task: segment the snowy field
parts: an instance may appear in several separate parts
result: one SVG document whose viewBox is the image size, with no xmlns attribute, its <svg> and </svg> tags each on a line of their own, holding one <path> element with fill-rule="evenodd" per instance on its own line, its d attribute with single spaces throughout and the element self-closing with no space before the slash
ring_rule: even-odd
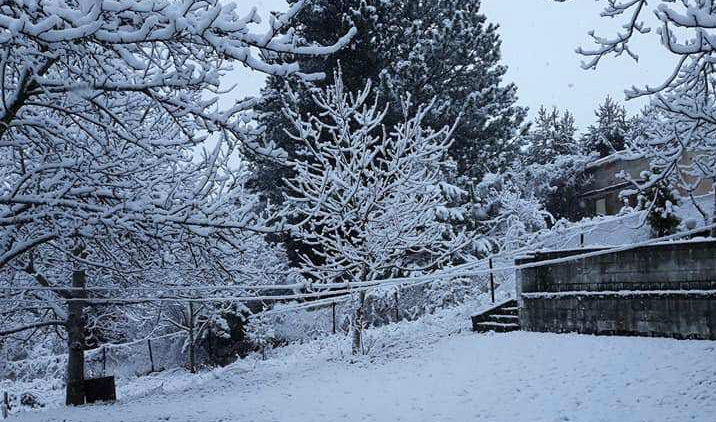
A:
<svg viewBox="0 0 716 422">
<path fill-rule="evenodd" d="M 346 354 L 344 337 L 284 348 L 267 360 L 242 361 L 224 369 L 192 376 L 183 372 L 165 373 L 137 380 L 120 388 L 120 400 L 117 404 L 67 408 L 58 407 L 14 416 L 12 421 L 142 422 L 165 421 L 181 422 L 246 421 L 316 422 L 347 421 L 524 421 L 645 422 L 687 421 L 714 422 L 716 416 L 716 342 L 660 339 L 523 333 L 477 335 L 467 331 L 466 324 L 441 337 L 451 318 L 437 316 L 418 323 L 397 324 L 380 330 L 381 343 L 375 343 L 370 355 L 354 360 Z"/>
<path fill-rule="evenodd" d="M 227 367 L 192 375 L 179 368 L 140 378 L 120 378 L 118 388 L 119 402 L 109 406 L 89 406 L 79 409 L 63 408 L 63 387 L 39 379 L 22 387 L 39 391 L 48 408 L 13 416 L 9 420 L 26 421 L 148 422 L 155 421 L 205 422 L 220 421 L 433 421 L 620 421 L 689 421 L 716 422 L 716 342 L 526 333 L 476 335 L 470 331 L 469 317 L 487 304 L 486 294 L 458 306 L 415 320 L 367 330 L 368 357 L 351 358 L 348 338 L 339 335 L 273 350 L 266 361 L 254 356 Z M 625 217 L 599 218 L 587 225 L 586 245 L 600 246 L 647 240 L 648 228 L 639 226 L 639 214 Z M 578 224 L 556 237 L 553 246 L 578 246 L 578 235 L 569 236 L 569 232 L 581 233 L 585 228 Z M 498 300 L 506 299 L 515 289 L 511 283 L 498 289 Z M 696 218 L 695 209 L 687 204 L 682 209 L 687 217 Z M 711 197 L 698 198 L 704 208 L 710 211 Z"/>
</svg>

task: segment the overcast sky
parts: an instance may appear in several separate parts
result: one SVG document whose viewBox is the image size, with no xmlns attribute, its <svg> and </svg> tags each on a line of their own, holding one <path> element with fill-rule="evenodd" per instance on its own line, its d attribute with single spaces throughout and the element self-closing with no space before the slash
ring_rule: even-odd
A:
<svg viewBox="0 0 716 422">
<path fill-rule="evenodd" d="M 517 83 L 520 104 L 531 108 L 531 117 L 542 104 L 570 110 L 575 116 L 578 126 L 582 129 L 593 121 L 593 110 L 608 94 L 619 100 L 624 101 L 624 90 L 632 85 L 657 84 L 669 73 L 673 60 L 660 48 L 655 33 L 645 35 L 635 46 L 640 56 L 639 64 L 627 57 L 615 58 L 603 62 L 596 71 L 585 71 L 580 68 L 581 58 L 574 51 L 577 46 L 591 47 L 591 42 L 587 34 L 588 30 L 595 29 L 598 34 L 613 35 L 620 21 L 599 18 L 599 13 L 604 3 L 593 0 L 576 0 L 565 3 L 556 3 L 551 0 L 483 0 L 482 10 L 489 20 L 499 24 L 502 40 L 503 62 L 510 68 L 505 81 Z M 232 82 L 237 83 L 241 94 L 256 95 L 262 86 L 263 75 L 244 70 L 232 75 Z M 252 0 L 243 3 L 257 6 L 264 17 L 267 10 L 281 10 L 285 8 L 285 0 Z M 646 103 L 642 100 L 638 101 L 633 100 L 626 104 L 629 111 L 634 114 Z M 248 9 L 247 4 L 240 7 Z"/>
</svg>

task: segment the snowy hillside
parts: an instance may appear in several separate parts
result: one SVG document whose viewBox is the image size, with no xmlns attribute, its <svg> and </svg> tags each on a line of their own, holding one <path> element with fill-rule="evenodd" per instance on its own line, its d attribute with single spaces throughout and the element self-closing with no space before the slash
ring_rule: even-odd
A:
<svg viewBox="0 0 716 422">
<path fill-rule="evenodd" d="M 591 9 L 576 1 L 550 0 L 549 15 L 535 15 L 521 0 L 510 3 L 512 20 L 495 19 L 479 0 L 26 0 L 0 2 L 0 418 L 28 422 L 195 422 L 451 421 L 716 422 L 716 241 L 716 58 L 716 0 L 608 0 Z M 550 79 L 535 70 L 554 53 L 573 63 L 575 50 L 555 52 L 575 24 L 591 38 L 590 45 L 577 48 L 584 70 L 595 70 L 611 57 L 639 60 L 640 39 L 651 39 L 666 59 L 629 88 L 602 73 L 590 90 L 603 99 L 597 104 L 576 93 L 574 73 L 553 64 Z M 522 65 L 505 59 L 499 22 L 517 32 Z M 523 95 L 509 67 L 527 70 L 527 85 L 551 92 L 537 104 Z M 539 48 L 525 48 L 545 24 L 554 35 Z M 579 22 L 558 12 L 580 4 Z M 624 100 L 649 103 L 635 115 Z M 538 333 L 595 333 L 613 338 Z M 528 13 L 536 25 L 525 25 L 516 15 Z M 616 26 L 597 27 L 606 17 Z"/>
<path fill-rule="evenodd" d="M 344 336 L 338 336 L 278 350 L 267 360 L 251 359 L 217 370 L 194 376 L 182 371 L 171 371 L 136 380 L 120 387 L 118 403 L 108 406 L 97 405 L 80 408 L 50 408 L 13 417 L 11 421 L 137 422 L 292 421 L 483 421 L 502 422 L 506 421 L 659 422 L 705 421 L 716 412 L 716 371 L 711 363 L 716 359 L 716 348 L 712 342 L 524 333 L 475 335 L 468 330 L 469 316 L 476 303 L 462 308 L 444 311 L 416 322 L 400 323 L 369 331 L 368 336 L 372 349 L 367 356 L 351 357 Z"/>
</svg>

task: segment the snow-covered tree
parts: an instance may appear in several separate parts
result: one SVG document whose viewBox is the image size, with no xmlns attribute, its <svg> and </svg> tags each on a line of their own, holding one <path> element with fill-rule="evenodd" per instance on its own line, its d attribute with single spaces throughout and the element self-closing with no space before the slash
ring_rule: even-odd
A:
<svg viewBox="0 0 716 422">
<path fill-rule="evenodd" d="M 709 178 L 716 183 L 716 136 L 716 83 L 713 64 L 716 53 L 710 41 L 715 37 L 716 4 L 711 0 L 686 0 L 682 1 L 662 0 L 633 0 L 621 2 L 608 1 L 601 16 L 623 19 L 622 31 L 611 37 L 597 35 L 594 31 L 590 32 L 595 44 L 594 48 L 577 50 L 588 59 L 582 64 L 585 69 L 595 69 L 606 56 L 628 56 L 638 61 L 638 54 L 633 48 L 633 40 L 640 35 L 655 34 L 666 53 L 675 59 L 674 69 L 664 69 L 665 81 L 655 86 L 633 87 L 626 93 L 627 99 L 648 96 L 652 99 L 652 105 L 660 109 L 664 114 L 666 125 L 661 127 L 660 134 L 654 134 L 645 150 L 641 151 L 654 159 L 655 166 L 671 170 L 658 174 L 659 178 L 669 179 L 671 171 L 677 170 L 685 155 L 689 155 L 689 161 L 693 160 L 702 178 Z M 716 206 L 712 222 L 716 225 Z M 716 227 L 711 234 L 716 236 Z M 652 32 L 652 24 L 657 28 Z M 656 183 L 652 178 L 648 183 Z M 713 199 L 716 205 L 716 192 Z M 653 19 L 651 25 L 648 19 Z"/>
<path fill-rule="evenodd" d="M 678 215 L 678 209 L 680 201 L 680 196 L 678 192 L 668 181 L 662 179 L 660 182 L 645 190 L 638 196 L 639 208 L 646 210 L 646 221 L 650 227 L 653 238 L 659 238 L 673 234 L 681 223 L 681 219 Z"/>
<path fill-rule="evenodd" d="M 585 167 L 591 162 L 591 157 L 574 153 L 573 155 L 560 155 L 550 162 L 543 164 L 534 164 L 516 168 L 512 170 L 513 180 L 519 180 L 523 190 L 532 194 L 540 201 L 546 211 L 556 219 L 567 219 L 571 221 L 577 221 L 583 217 L 585 211 L 580 205 L 579 194 L 590 179 Z"/>
<path fill-rule="evenodd" d="M 163 302 L 149 313 L 157 321 L 153 331 L 163 334 L 170 332 L 181 332 L 189 369 L 194 372 L 197 366 L 197 348 L 211 341 L 211 337 L 231 339 L 232 321 L 243 321 L 251 312 L 252 305 L 234 301 L 202 301 L 208 296 L 229 297 L 236 296 L 247 297 L 256 293 L 251 290 L 251 285 L 276 286 L 287 283 L 289 272 L 285 253 L 279 246 L 269 243 L 260 236 L 246 235 L 236 244 L 221 249 L 219 244 L 210 247 L 211 254 L 179 246 L 171 257 L 180 257 L 153 271 L 146 278 L 153 280 L 153 284 L 166 287 L 158 294 L 152 291 L 144 292 L 145 297 L 176 298 L 177 302 Z M 203 287 L 201 291 L 185 290 L 197 286 Z M 236 289 L 241 286 L 249 286 L 245 289 Z"/>
<path fill-rule="evenodd" d="M 462 216 L 448 207 L 449 197 L 459 190 L 444 181 L 442 170 L 446 164 L 451 132 L 447 127 L 437 131 L 423 127 L 423 120 L 430 111 L 430 106 L 418 106 L 415 116 L 407 114 L 411 107 L 409 96 L 403 102 L 405 113 L 402 121 L 391 128 L 382 124 L 387 113 L 377 100 L 370 102 L 371 86 L 370 82 L 358 93 L 347 93 L 338 75 L 333 85 L 314 92 L 313 99 L 321 112 L 314 114 L 305 114 L 299 109 L 284 108 L 284 112 L 295 125 L 289 136 L 305 145 L 294 165 L 295 176 L 286 182 L 291 192 L 287 197 L 291 213 L 301 221 L 295 227 L 296 235 L 314 248 L 314 254 L 303 256 L 303 271 L 317 283 L 334 282 L 359 283 L 394 274 L 429 271 L 451 262 L 468 241 L 464 236 L 454 232 L 446 220 Z M 361 336 L 365 291 L 360 291 L 360 303 L 354 323 L 353 352 L 357 353 L 362 350 Z"/>
<path fill-rule="evenodd" d="M 236 152 L 242 149 L 276 157 L 281 153 L 254 142 L 258 129 L 251 124 L 253 99 L 242 100 L 223 110 L 218 105 L 222 76 L 236 64 L 279 77 L 294 75 L 310 81 L 323 74 L 302 71 L 297 62 L 274 64 L 261 59 L 272 52 L 300 56 L 332 53 L 347 43 L 353 31 L 330 46 L 306 45 L 294 37 L 289 25 L 303 4 L 298 1 L 286 14 L 271 16 L 268 31 L 256 32 L 253 26 L 261 21 L 255 10 L 240 16 L 234 3 L 215 0 L 85 0 L 65 2 L 45 1 L 0 2 L 1 85 L 0 118 L 0 265 L 4 286 L 44 288 L 12 291 L 9 300 L 30 302 L 42 309 L 23 314 L 37 318 L 0 331 L 5 334 L 46 327 L 65 328 L 69 345 L 67 404 L 83 403 L 83 352 L 85 345 L 85 306 L 102 302 L 84 290 L 87 284 L 125 286 L 139 277 L 128 277 L 164 265 L 167 250 L 192 247 L 208 259 L 219 249 L 239 245 L 246 233 L 272 232 L 270 219 L 256 212 L 256 200 L 245 196 L 244 173 L 231 164 Z M 209 136 L 216 146 L 204 149 Z"/>
<path fill-rule="evenodd" d="M 590 179 L 584 171 L 593 158 L 585 155 L 558 155 L 544 164 L 537 163 L 527 164 L 516 162 L 510 169 L 498 174 L 488 174 L 470 190 L 474 204 L 469 215 L 474 225 L 474 231 L 489 242 L 489 251 L 514 249 L 529 244 L 533 237 L 541 231 L 550 227 L 558 220 L 564 219 L 575 221 L 583 217 L 584 210 L 580 207 L 577 195 L 581 187 Z"/>
<path fill-rule="evenodd" d="M 695 126 L 682 118 L 655 106 L 651 106 L 642 111 L 641 115 L 635 118 L 633 127 L 627 137 L 627 153 L 635 157 L 650 157 L 651 170 L 642 174 L 639 179 L 635 180 L 627 175 L 625 178 L 633 183 L 641 196 L 652 196 L 648 202 L 652 207 L 658 196 L 675 196 L 670 193 L 675 187 L 693 201 L 695 192 L 705 181 L 716 178 L 716 155 L 713 148 L 708 147 L 712 142 L 715 127 L 704 124 Z M 710 218 L 699 206 L 695 207 L 702 213 L 706 221 Z"/>
<path fill-rule="evenodd" d="M 349 91 L 361 90 L 368 79 L 375 82 L 374 92 L 390 102 L 385 119 L 390 126 L 403 120 L 400 98 L 410 93 L 414 104 L 426 104 L 434 100 L 434 105 L 423 119 L 423 124 L 436 130 L 452 125 L 460 116 L 448 154 L 457 165 L 451 176 L 460 187 L 467 188 L 471 179 L 479 180 L 484 173 L 499 171 L 507 167 L 519 152 L 517 133 L 527 111 L 517 105 L 516 85 L 503 82 L 507 68 L 501 63 L 500 42 L 497 25 L 489 23 L 480 10 L 480 2 L 473 0 L 416 1 L 412 0 L 310 0 L 298 18 L 297 34 L 309 41 L 325 43 L 354 26 L 359 30 L 348 47 L 333 55 L 300 61 L 309 69 L 321 70 L 341 66 L 343 82 Z M 268 127 L 267 139 L 274 141 L 293 157 L 301 146 L 283 133 L 291 124 L 281 112 L 284 99 L 284 81 L 270 77 L 261 109 L 267 112 L 259 120 Z M 256 159 L 258 173 L 256 180 L 264 192 L 281 197 L 281 178 L 290 176 L 290 168 L 278 166 L 271 161 Z M 311 102 L 310 87 L 295 85 L 292 90 L 302 94 L 297 99 L 302 110 L 317 113 L 318 109 Z"/>
<path fill-rule="evenodd" d="M 605 157 L 611 154 L 622 151 L 625 147 L 625 138 L 630 126 L 630 121 L 627 117 L 625 108 L 610 97 L 607 97 L 603 103 L 599 105 L 595 112 L 596 120 L 595 124 L 589 126 L 582 139 L 582 152 L 587 155 L 597 153 L 599 157 Z"/>
<path fill-rule="evenodd" d="M 263 318 L 259 317 L 258 318 L 254 318 L 248 321 L 246 328 L 246 337 L 248 339 L 261 355 L 264 359 L 266 357 L 266 353 L 269 348 L 276 343 L 276 335 L 273 324 L 269 321 L 267 321 Z"/>
<path fill-rule="evenodd" d="M 473 211 L 477 225 L 476 230 L 490 239 L 494 250 L 513 250 L 528 244 L 534 234 L 548 227 L 548 223 L 552 220 L 552 216 L 545 210 L 534 190 L 528 189 L 520 172 L 507 172 L 499 174 L 487 174 L 480 183 L 475 186 L 474 194 L 476 198 Z"/>
<path fill-rule="evenodd" d="M 566 109 L 562 114 L 555 107 L 550 111 L 543 106 L 538 110 L 538 115 L 534 123 L 534 127 L 527 136 L 528 143 L 526 154 L 526 161 L 530 164 L 534 163 L 543 164 L 552 161 L 558 156 L 574 154 L 578 152 L 578 147 L 575 135 L 577 130 L 575 124 L 574 116 Z"/>
</svg>

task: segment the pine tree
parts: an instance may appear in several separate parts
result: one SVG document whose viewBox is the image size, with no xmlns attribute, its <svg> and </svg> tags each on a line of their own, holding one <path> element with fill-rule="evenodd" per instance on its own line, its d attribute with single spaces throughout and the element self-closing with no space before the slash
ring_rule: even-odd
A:
<svg viewBox="0 0 716 422">
<path fill-rule="evenodd" d="M 516 87 L 512 84 L 502 84 L 507 68 L 500 63 L 500 41 L 496 25 L 488 23 L 486 17 L 479 13 L 480 2 L 473 0 L 446 0 L 423 2 L 408 0 L 385 1 L 375 0 L 314 0 L 309 2 L 299 16 L 298 34 L 310 42 L 334 39 L 354 25 L 359 30 L 349 46 L 332 56 L 301 60 L 304 71 L 335 68 L 340 64 L 346 90 L 357 91 L 363 87 L 368 78 L 375 83 L 375 95 L 390 103 L 385 124 L 394 124 L 403 118 L 399 99 L 409 93 L 414 104 L 425 104 L 435 99 L 435 105 L 423 123 L 436 130 L 451 124 L 461 115 L 449 154 L 456 164 L 456 181 L 465 187 L 470 179 L 479 180 L 486 171 L 499 171 L 511 163 L 519 151 L 515 138 L 517 129 L 524 119 L 525 109 L 517 106 Z M 291 125 L 280 111 L 286 101 L 308 113 L 317 111 L 311 100 L 311 86 L 295 83 L 291 86 L 296 95 L 291 98 L 286 97 L 284 79 L 270 78 L 267 85 L 260 120 L 266 129 L 266 142 L 275 142 L 294 158 L 298 146 L 284 132 Z M 253 157 L 258 173 L 256 183 L 261 190 L 280 201 L 281 179 L 290 175 L 290 169 L 272 162 Z"/>
<path fill-rule="evenodd" d="M 659 238 L 676 233 L 677 229 L 681 222 L 681 219 L 677 213 L 679 201 L 679 194 L 667 180 L 662 180 L 643 192 L 639 198 L 641 207 L 647 211 L 647 222 L 651 229 L 652 237 Z"/>
<path fill-rule="evenodd" d="M 597 119 L 596 123 L 588 127 L 587 132 L 582 141 L 583 153 L 588 155 L 597 152 L 601 158 L 625 149 L 625 136 L 629 129 L 630 122 L 627 116 L 625 108 L 610 97 L 607 97 L 603 103 L 595 111 L 595 115 Z"/>
<path fill-rule="evenodd" d="M 555 107 L 549 112 L 544 106 L 540 106 L 535 124 L 535 129 L 527 136 L 529 144 L 526 161 L 530 164 L 545 164 L 552 161 L 558 156 L 574 154 L 577 149 L 575 138 L 576 128 L 573 115 L 569 111 L 565 111 L 562 115 Z"/>
<path fill-rule="evenodd" d="M 577 130 L 574 115 L 567 110 L 565 110 L 562 115 L 558 123 L 558 128 L 555 140 L 555 152 L 559 155 L 568 155 L 578 153 L 577 142 L 575 137 Z"/>
</svg>

